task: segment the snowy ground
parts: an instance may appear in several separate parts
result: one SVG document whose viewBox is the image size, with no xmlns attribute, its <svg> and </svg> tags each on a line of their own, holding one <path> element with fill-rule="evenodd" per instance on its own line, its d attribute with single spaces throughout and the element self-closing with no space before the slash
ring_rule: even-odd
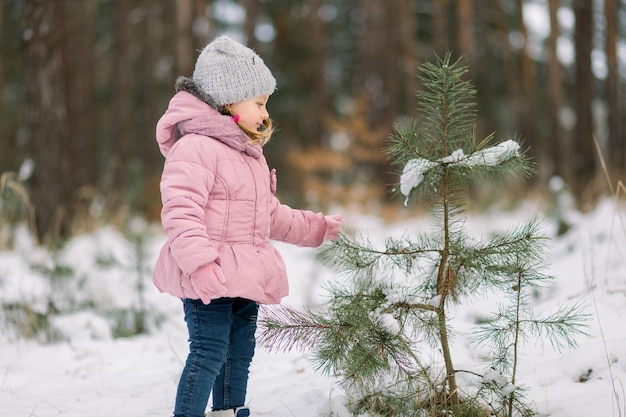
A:
<svg viewBox="0 0 626 417">
<path fill-rule="evenodd" d="M 158 293 L 148 282 L 146 304 L 152 318 L 159 317 L 159 326 L 152 326 L 150 334 L 128 338 L 112 338 L 110 322 L 88 310 L 58 317 L 52 322 L 65 340 L 45 345 L 16 336 L 0 319 L 0 417 L 110 417 L 170 416 L 177 382 L 187 350 L 186 334 L 179 300 Z M 626 227 L 620 222 L 626 211 L 617 211 L 612 201 L 606 201 L 589 215 L 571 214 L 574 227 L 565 235 L 551 240 L 551 253 L 546 260 L 548 272 L 556 277 L 554 286 L 545 290 L 535 307 L 538 311 L 553 311 L 560 305 L 583 301 L 592 318 L 589 337 L 580 338 L 578 349 L 555 353 L 549 345 L 525 346 L 521 359 L 520 382 L 530 389 L 530 396 L 540 416 L 563 417 L 612 417 L 625 415 L 626 347 L 626 257 Z M 344 396 L 333 380 L 315 372 L 305 352 L 269 353 L 259 348 L 252 367 L 248 401 L 255 417 L 283 417 L 349 416 L 343 405 Z M 137 275 L 132 270 L 132 247 L 115 231 L 104 228 L 96 233 L 78 238 L 66 247 L 57 261 L 71 266 L 80 283 L 66 289 L 72 302 L 78 303 L 85 298 L 96 297 L 99 305 L 131 306 L 137 301 L 134 288 Z M 25 300 L 43 311 L 51 288 L 46 279 L 30 267 L 35 263 L 54 266 L 51 256 L 22 237 L 16 243 L 16 251 L 0 252 L 0 302 L 4 305 Z M 331 273 L 315 263 L 313 250 L 279 245 L 290 271 L 291 295 L 283 302 L 295 306 L 319 304 L 325 294 L 319 286 Z M 466 226 L 477 234 L 490 230 L 502 230 L 532 215 L 535 208 L 525 207 L 516 211 L 470 217 Z M 346 222 L 375 236 L 388 236 L 428 225 L 429 219 L 423 218 L 386 225 L 378 219 L 347 215 Z M 465 369 L 476 368 L 481 353 L 460 337 L 456 341 L 453 354 L 456 364 Z M 487 299 L 459 309 L 452 324 L 460 332 L 473 326 L 474 319 L 491 304 Z M 156 234 L 148 247 L 149 258 L 154 258 L 163 237 Z M 553 225 L 544 230 L 548 236 L 554 236 Z M 103 260 L 109 260 L 110 268 L 102 268 Z"/>
</svg>

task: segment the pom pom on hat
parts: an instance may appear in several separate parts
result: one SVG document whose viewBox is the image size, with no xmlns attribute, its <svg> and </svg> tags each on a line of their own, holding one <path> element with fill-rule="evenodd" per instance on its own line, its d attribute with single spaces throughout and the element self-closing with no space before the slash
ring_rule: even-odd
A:
<svg viewBox="0 0 626 417">
<path fill-rule="evenodd" d="M 272 94 L 276 87 L 276 81 L 262 59 L 251 49 L 225 36 L 220 36 L 207 45 L 198 57 L 193 74 L 193 81 L 199 88 L 207 100 L 208 104 L 220 111 L 225 105 L 232 104 L 265 94 Z"/>
</svg>

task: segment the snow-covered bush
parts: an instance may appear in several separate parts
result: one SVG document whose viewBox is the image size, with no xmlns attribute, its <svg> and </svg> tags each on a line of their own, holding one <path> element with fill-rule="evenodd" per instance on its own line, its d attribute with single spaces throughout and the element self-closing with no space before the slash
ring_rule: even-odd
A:
<svg viewBox="0 0 626 417">
<path fill-rule="evenodd" d="M 30 232 L 25 227 L 16 231 L 12 251 L 0 251 L 0 326 L 4 327 L 3 335 L 9 339 L 20 338 L 36 339 L 42 342 L 51 342 L 81 337 L 100 339 L 129 336 L 150 331 L 164 318 L 146 294 L 157 294 L 151 284 L 151 270 L 154 260 L 155 248 L 162 242 L 153 242 L 156 235 L 142 219 L 130 219 L 124 233 L 110 226 L 103 227 L 93 232 L 79 235 L 54 245 L 39 245 L 34 241 Z"/>
</svg>

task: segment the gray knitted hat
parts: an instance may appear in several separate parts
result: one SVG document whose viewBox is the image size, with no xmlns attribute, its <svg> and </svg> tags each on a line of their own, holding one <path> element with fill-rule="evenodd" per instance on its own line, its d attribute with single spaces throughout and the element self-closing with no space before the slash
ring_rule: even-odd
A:
<svg viewBox="0 0 626 417">
<path fill-rule="evenodd" d="M 276 87 L 276 81 L 262 59 L 251 49 L 225 36 L 220 36 L 207 45 L 198 57 L 193 74 L 193 81 L 202 92 L 209 104 L 219 110 L 225 105 L 232 104 L 258 96 L 273 93 Z"/>
</svg>

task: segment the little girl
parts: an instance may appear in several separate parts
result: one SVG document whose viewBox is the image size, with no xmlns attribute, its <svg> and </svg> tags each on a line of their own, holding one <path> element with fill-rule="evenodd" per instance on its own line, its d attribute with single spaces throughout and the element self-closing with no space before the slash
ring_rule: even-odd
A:
<svg viewBox="0 0 626 417">
<path fill-rule="evenodd" d="M 282 205 L 275 196 L 276 186 L 275 170 L 269 171 L 262 147 L 270 138 L 273 128 L 265 105 L 276 86 L 276 80 L 256 52 L 222 35 L 207 45 L 198 57 L 192 78 L 179 77 L 176 83 L 176 93 L 157 125 L 156 138 L 165 160 L 160 187 L 163 205 L 161 219 L 168 238 L 160 252 L 154 269 L 153 282 L 159 290 L 182 299 L 190 349 L 178 386 L 174 412 L 174 417 L 200 417 L 204 415 L 209 397 L 212 392 L 212 411 L 206 415 L 213 417 L 247 417 L 251 412 L 244 406 L 250 364 L 254 355 L 256 322 L 259 303 L 277 303 L 289 293 L 286 272 L 282 257 L 270 243 L 270 239 L 316 248 L 326 240 L 336 239 L 341 227 L 342 215 L 327 216 Z"/>
</svg>

